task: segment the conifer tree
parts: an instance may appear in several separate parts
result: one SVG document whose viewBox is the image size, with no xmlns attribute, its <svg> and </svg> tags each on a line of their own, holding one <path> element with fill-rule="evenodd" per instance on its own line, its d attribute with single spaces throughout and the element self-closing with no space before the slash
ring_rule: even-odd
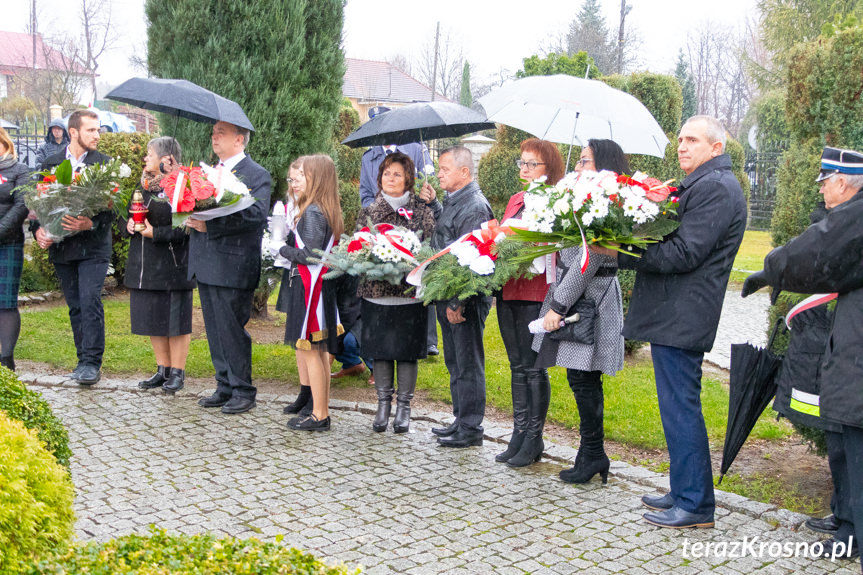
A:
<svg viewBox="0 0 863 575">
<path fill-rule="evenodd" d="M 683 100 L 682 107 L 682 119 L 684 121 L 697 113 L 697 102 L 694 84 L 682 49 L 680 49 L 674 75 L 681 87 Z"/>
<path fill-rule="evenodd" d="M 280 184 L 291 161 L 301 154 L 330 152 L 333 126 L 338 114 L 344 70 L 344 57 L 340 47 L 343 19 L 343 0 L 146 0 L 145 8 L 148 25 L 148 69 L 154 77 L 186 79 L 239 103 L 256 129 L 246 151 L 272 173 L 276 183 Z M 190 160 L 210 160 L 209 125 L 180 120 L 176 135 Z M 163 118 L 162 133 L 173 133 L 174 118 Z"/>
<path fill-rule="evenodd" d="M 469 108 L 472 104 L 472 96 L 470 84 L 470 66 L 466 60 L 464 63 L 462 77 L 459 103 Z"/>
</svg>

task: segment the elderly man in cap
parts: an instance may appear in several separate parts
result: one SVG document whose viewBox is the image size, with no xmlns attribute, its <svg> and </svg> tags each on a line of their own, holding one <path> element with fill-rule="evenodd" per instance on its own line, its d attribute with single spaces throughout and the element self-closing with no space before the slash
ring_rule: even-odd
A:
<svg viewBox="0 0 863 575">
<path fill-rule="evenodd" d="M 411 158 L 417 171 L 425 171 L 426 166 L 434 166 L 428 151 L 424 144 L 416 143 L 397 145 L 375 146 L 369 148 L 362 156 L 359 193 L 362 207 L 367 207 L 373 203 L 378 193 L 377 179 L 379 168 L 386 156 L 397 151 L 405 154 Z M 428 355 L 439 355 L 436 321 L 433 308 L 429 307 L 429 313 L 427 338 L 428 350 Z M 383 106 L 377 106 L 369 109 L 369 118 L 372 119 L 391 110 L 390 108 Z M 340 372 L 333 377 L 341 377 Z"/>
<path fill-rule="evenodd" d="M 668 528 L 713 527 L 715 505 L 709 444 L 700 401 L 703 354 L 713 347 L 729 275 L 746 226 L 746 204 L 741 188 L 731 169 L 731 158 L 725 153 L 726 133 L 720 121 L 708 116 L 693 116 L 680 128 L 677 151 L 680 167 L 687 174 L 679 188 L 678 229 L 644 251 L 639 258 L 619 256 L 619 267 L 637 270 L 630 306 L 624 325 L 625 338 L 650 342 L 660 413 L 670 459 L 670 493 L 660 496 L 643 496 L 642 503 L 654 511 L 643 516 L 651 524 Z"/>
<path fill-rule="evenodd" d="M 837 491 L 846 493 L 847 503 L 836 507 L 838 528 L 833 538 L 825 544 L 825 556 L 850 557 L 858 555 L 860 539 L 863 535 L 863 226 L 863 153 L 825 146 L 821 160 L 821 173 L 817 179 L 828 211 L 827 215 L 784 245 L 771 251 L 764 260 L 764 270 L 750 276 L 744 283 L 743 297 L 765 286 L 802 293 L 821 293 L 838 294 L 833 323 L 822 363 L 820 397 L 811 407 L 818 410 L 821 417 L 842 426 L 841 439 L 845 454 L 845 465 L 831 468 Z"/>
<path fill-rule="evenodd" d="M 250 207 L 235 213 L 205 221 L 189 217 L 185 224 L 191 229 L 188 274 L 197 281 L 211 358 L 215 369 L 217 387 L 212 396 L 200 400 L 199 405 L 208 408 L 220 408 L 225 414 L 239 414 L 256 407 L 256 390 L 251 381 L 251 337 L 244 328 L 250 317 L 254 292 L 260 277 L 262 235 L 269 209 L 272 180 L 269 172 L 251 159 L 245 152 L 251 130 L 221 121 L 214 124 L 211 140 L 213 151 L 219 159 L 218 169 L 233 172 L 246 185 L 256 200 Z"/>
</svg>

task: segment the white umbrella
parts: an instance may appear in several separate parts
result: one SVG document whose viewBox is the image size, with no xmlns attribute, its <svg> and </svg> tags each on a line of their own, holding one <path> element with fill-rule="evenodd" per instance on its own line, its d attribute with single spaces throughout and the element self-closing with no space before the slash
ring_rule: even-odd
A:
<svg viewBox="0 0 863 575">
<path fill-rule="evenodd" d="M 639 100 L 600 81 L 583 79 L 566 75 L 533 76 L 520 79 L 495 90 L 478 100 L 489 120 L 525 131 L 541 139 L 564 144 L 584 146 L 588 139 L 610 139 L 619 144 L 625 153 L 664 157 L 664 151 L 669 141 L 656 120 Z"/>
</svg>

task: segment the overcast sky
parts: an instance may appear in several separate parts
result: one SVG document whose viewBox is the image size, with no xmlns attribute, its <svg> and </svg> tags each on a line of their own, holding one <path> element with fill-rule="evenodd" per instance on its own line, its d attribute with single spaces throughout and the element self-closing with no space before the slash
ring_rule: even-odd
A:
<svg viewBox="0 0 863 575">
<path fill-rule="evenodd" d="M 436 23 L 440 21 L 442 30 L 450 32 L 453 40 L 461 43 L 465 56 L 472 64 L 472 78 L 475 83 L 485 82 L 503 67 L 513 73 L 520 68 L 523 58 L 535 53 L 568 28 L 581 4 L 580 0 L 536 0 L 516 3 L 511 0 L 401 0 L 397 2 L 384 2 L 380 0 L 348 0 L 345 11 L 344 48 L 347 57 L 382 60 L 400 53 L 411 59 L 419 56 L 424 45 L 433 38 Z M 641 41 L 641 68 L 657 72 L 673 71 L 679 49 L 685 45 L 686 30 L 708 21 L 733 27 L 742 26 L 746 18 L 755 14 L 755 0 L 724 0 L 717 2 L 703 2 L 696 0 L 628 0 L 633 7 L 626 24 L 637 28 Z M 112 17 L 117 35 L 115 46 L 101 59 L 99 71 L 103 81 L 116 84 L 130 77 L 144 73 L 129 66 L 129 57 L 147 44 L 142 0 L 109 0 L 112 6 Z M 50 37 L 51 31 L 73 22 L 78 29 L 75 0 L 36 0 L 41 31 Z M 27 26 L 30 0 L 4 0 L 0 29 L 24 32 Z M 609 28 L 616 30 L 620 4 L 618 0 L 601 0 Z"/>
</svg>

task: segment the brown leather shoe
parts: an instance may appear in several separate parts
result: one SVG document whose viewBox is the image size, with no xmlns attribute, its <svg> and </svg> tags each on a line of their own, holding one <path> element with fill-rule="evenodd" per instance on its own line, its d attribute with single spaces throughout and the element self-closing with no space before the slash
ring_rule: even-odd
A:
<svg viewBox="0 0 863 575">
<path fill-rule="evenodd" d="M 344 377 L 349 376 L 353 376 L 361 374 L 366 371 L 366 367 L 362 362 L 356 365 L 349 368 L 343 369 L 335 373 L 331 373 L 331 378 L 335 379 Z"/>
</svg>

